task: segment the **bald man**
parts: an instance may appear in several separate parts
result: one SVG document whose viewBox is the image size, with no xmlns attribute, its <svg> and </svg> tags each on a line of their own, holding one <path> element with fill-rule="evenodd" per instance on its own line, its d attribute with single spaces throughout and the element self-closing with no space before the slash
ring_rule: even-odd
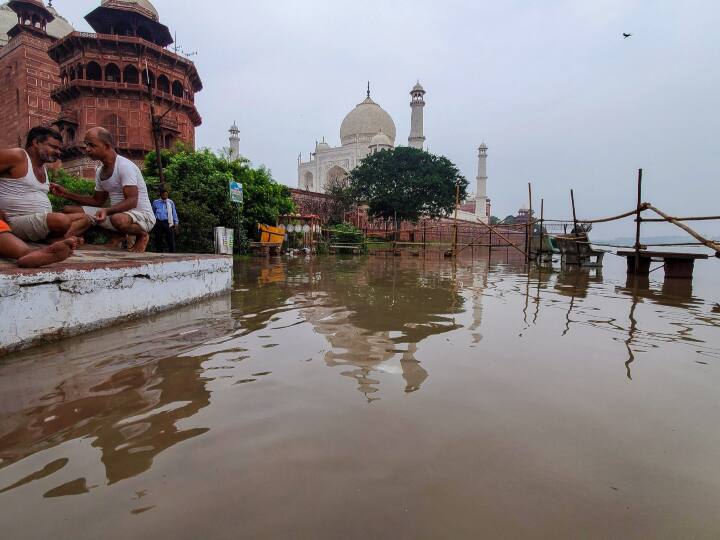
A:
<svg viewBox="0 0 720 540">
<path fill-rule="evenodd" d="M 136 241 L 129 251 L 142 252 L 146 250 L 149 239 L 149 233 L 155 225 L 156 219 L 148 195 L 146 184 L 139 168 L 131 161 L 116 153 L 112 134 L 102 127 L 96 127 L 87 131 L 84 140 L 87 155 L 92 159 L 100 161 L 102 165 L 97 169 L 95 192 L 91 197 L 69 192 L 60 185 L 51 184 L 52 193 L 77 203 L 82 206 L 66 207 L 65 212 L 69 214 L 84 213 L 92 219 L 93 224 L 114 233 L 114 238 L 110 243 L 117 243 L 127 236 L 136 236 Z M 110 207 L 104 207 L 109 198 Z"/>
</svg>

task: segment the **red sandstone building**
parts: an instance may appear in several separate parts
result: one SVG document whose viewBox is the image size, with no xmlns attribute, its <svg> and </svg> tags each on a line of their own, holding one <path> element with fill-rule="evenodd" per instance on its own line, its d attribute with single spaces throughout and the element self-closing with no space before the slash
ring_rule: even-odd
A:
<svg viewBox="0 0 720 540">
<path fill-rule="evenodd" d="M 139 163 L 148 151 L 155 149 L 147 85 L 149 81 L 160 122 L 161 144 L 167 147 L 179 141 L 194 146 L 196 128 L 202 122 L 194 103 L 194 94 L 202 89 L 202 83 L 193 62 L 165 48 L 174 42 L 167 27 L 160 23 L 158 13 L 148 0 L 105 0 L 85 17 L 96 33 L 76 32 L 51 6 L 45 6 L 41 0 L 12 0 L 0 6 L 0 116 L 3 128 L 0 132 L 0 147 L 22 145 L 28 129 L 37 125 L 55 125 L 63 135 L 63 164 L 67 171 L 89 177 L 93 176 L 95 166 L 82 152 L 81 140 L 86 130 L 96 126 L 105 127 L 113 133 L 119 153 Z"/>
</svg>

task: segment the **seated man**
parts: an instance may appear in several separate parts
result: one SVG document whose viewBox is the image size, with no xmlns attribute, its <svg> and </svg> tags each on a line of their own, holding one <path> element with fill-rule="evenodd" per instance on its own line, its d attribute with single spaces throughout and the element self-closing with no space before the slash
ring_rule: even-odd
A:
<svg viewBox="0 0 720 540">
<path fill-rule="evenodd" d="M 71 237 L 57 242 L 49 246 L 38 249 L 33 249 L 13 234 L 9 225 L 2 219 L 4 215 L 0 210 L 0 257 L 5 257 L 17 260 L 18 266 L 24 268 L 35 268 L 62 261 L 68 258 L 81 241 L 75 237 Z"/>
<path fill-rule="evenodd" d="M 102 165 L 97 169 L 95 192 L 93 196 L 85 196 L 69 192 L 61 186 L 55 184 L 51 186 L 52 193 L 83 205 L 68 207 L 64 210 L 69 216 L 88 215 L 94 224 L 115 233 L 115 241 L 129 235 L 136 237 L 136 242 L 130 250 L 136 252 L 145 252 L 149 239 L 149 233 L 155 224 L 156 219 L 149 199 L 146 185 L 140 169 L 131 161 L 115 152 L 113 136 L 105 128 L 98 127 L 88 130 L 85 136 L 86 153 L 92 159 L 101 161 Z M 103 208 L 109 197 L 110 207 Z"/>
<path fill-rule="evenodd" d="M 42 241 L 49 237 L 62 238 L 81 235 L 90 225 L 90 220 L 83 216 L 69 216 L 62 213 L 54 213 L 48 196 L 50 186 L 44 164 L 56 162 L 60 157 L 61 137 L 56 131 L 45 127 L 36 127 L 28 131 L 26 149 L 17 148 L 0 151 L 0 209 L 5 212 L 7 222 L 13 229 L 14 235 L 25 241 Z"/>
</svg>

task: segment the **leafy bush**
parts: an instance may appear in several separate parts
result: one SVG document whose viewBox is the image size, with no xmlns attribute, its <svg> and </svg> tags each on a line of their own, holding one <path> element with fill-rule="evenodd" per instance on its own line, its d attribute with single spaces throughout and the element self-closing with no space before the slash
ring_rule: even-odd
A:
<svg viewBox="0 0 720 540">
<path fill-rule="evenodd" d="M 67 173 L 63 168 L 56 170 L 48 170 L 48 175 L 51 182 L 64 186 L 69 191 L 84 195 L 93 195 L 95 188 L 95 182 Z M 50 194 L 49 197 L 54 211 L 58 212 L 62 211 L 63 207 L 69 205 L 76 205 L 78 204 L 60 197 Z"/>
<path fill-rule="evenodd" d="M 329 232 L 332 243 L 347 244 L 357 244 L 362 243 L 364 239 L 362 231 L 350 223 L 345 222 L 326 230 Z"/>
<path fill-rule="evenodd" d="M 181 232 L 177 240 L 177 250 L 183 252 L 214 252 L 213 228 L 217 225 L 235 229 L 237 233 L 236 251 L 240 251 L 247 247 L 249 238 L 255 238 L 258 223 L 276 224 L 279 216 L 295 211 L 289 188 L 274 182 L 269 170 L 263 167 L 252 168 L 247 160 L 230 161 L 207 150 L 194 151 L 186 147 L 178 146 L 171 150 L 163 150 L 161 156 L 163 162 L 166 186 L 177 208 Z M 146 156 L 144 167 L 145 178 L 151 193 L 156 194 L 159 186 L 155 151 Z M 244 202 L 243 206 L 230 202 L 229 183 L 233 180 L 243 184 Z"/>
</svg>

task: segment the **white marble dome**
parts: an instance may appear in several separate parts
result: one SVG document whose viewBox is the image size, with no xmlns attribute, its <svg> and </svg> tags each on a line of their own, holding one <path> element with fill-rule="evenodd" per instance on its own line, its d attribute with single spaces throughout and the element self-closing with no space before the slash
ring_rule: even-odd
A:
<svg viewBox="0 0 720 540">
<path fill-rule="evenodd" d="M 4 46 L 9 40 L 7 32 L 17 24 L 17 14 L 7 6 L 7 3 L 3 3 L 0 7 L 0 46 Z M 48 34 L 59 39 L 74 31 L 73 26 L 56 11 L 54 7 L 48 7 L 48 9 L 56 19 L 48 24 L 47 29 Z"/>
<path fill-rule="evenodd" d="M 368 96 L 363 102 L 359 104 L 346 116 L 341 125 L 340 132 L 341 144 L 344 146 L 354 144 L 357 140 L 366 144 L 378 133 L 382 132 L 394 143 L 396 136 L 396 126 L 390 115 Z"/>
<path fill-rule="evenodd" d="M 323 140 L 323 141 L 317 143 L 315 149 L 316 153 L 319 152 L 324 151 L 332 149 L 331 148 L 329 144 Z"/>
<path fill-rule="evenodd" d="M 377 147 L 379 148 L 384 147 L 392 147 L 394 143 L 385 133 L 381 131 L 381 132 L 376 135 L 371 139 L 370 144 L 370 148 Z"/>
<path fill-rule="evenodd" d="M 152 13 L 155 21 L 159 21 L 159 13 L 153 5 L 149 0 L 115 0 L 124 4 L 134 4 L 143 9 Z M 103 0 L 102 5 L 108 4 L 109 0 Z"/>
</svg>

